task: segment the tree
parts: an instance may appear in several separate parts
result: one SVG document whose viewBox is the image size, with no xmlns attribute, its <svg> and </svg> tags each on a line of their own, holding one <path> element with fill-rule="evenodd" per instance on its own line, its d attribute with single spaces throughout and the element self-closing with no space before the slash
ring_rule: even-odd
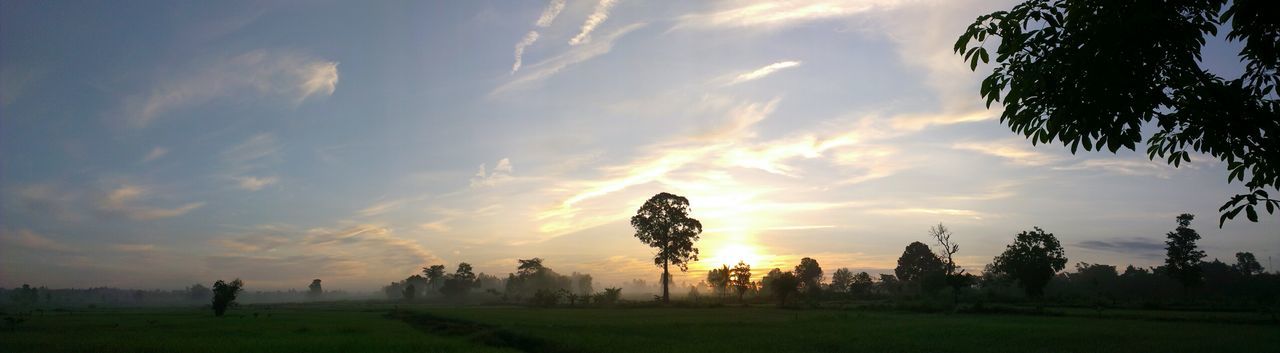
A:
<svg viewBox="0 0 1280 353">
<path fill-rule="evenodd" d="M 816 260 L 805 256 L 795 268 L 794 272 L 800 283 L 800 289 L 809 294 L 815 294 L 820 290 L 820 285 L 824 278 L 822 269 Z"/>
<path fill-rule="evenodd" d="M 416 297 L 417 291 L 414 284 L 408 284 L 403 287 L 402 295 L 405 301 L 413 301 Z"/>
<path fill-rule="evenodd" d="M 669 266 L 675 266 L 682 271 L 687 271 L 688 262 L 698 260 L 698 249 L 692 247 L 702 231 L 702 224 L 697 220 L 689 217 L 689 203 L 686 198 L 663 192 L 652 197 L 643 204 L 631 219 L 631 224 L 636 230 L 635 236 L 648 246 L 658 249 L 653 262 L 663 269 L 662 285 L 663 289 L 662 299 L 664 303 L 669 303 Z"/>
<path fill-rule="evenodd" d="M 1280 79 L 1280 43 L 1276 24 L 1280 19 L 1273 0 L 1124 1 L 1029 0 L 1010 9 L 978 17 L 952 47 L 976 70 L 978 61 L 990 61 L 985 40 L 999 38 L 993 72 L 982 82 L 980 92 L 988 107 L 995 101 L 1004 106 L 1000 121 L 1031 140 L 1032 144 L 1059 141 L 1074 153 L 1081 144 L 1086 151 L 1106 148 L 1114 153 L 1121 148 L 1134 150 L 1143 137 L 1141 126 L 1154 121 L 1157 131 L 1146 140 L 1149 159 L 1160 157 L 1176 167 L 1190 159 L 1191 152 L 1201 152 L 1225 162 L 1229 180 L 1244 181 L 1249 193 L 1232 196 L 1221 208 L 1220 226 L 1243 210 L 1250 221 L 1258 222 L 1255 206 L 1262 202 L 1270 214 L 1280 205 L 1280 200 L 1270 198 L 1265 189 L 1275 189 L 1280 181 L 1280 102 L 1274 92 Z M 1230 21 L 1228 40 L 1244 42 L 1239 56 L 1245 64 L 1243 77 L 1227 80 L 1201 67 L 1201 52 L 1207 39 Z"/>
<path fill-rule="evenodd" d="M 709 270 L 706 279 L 707 283 L 719 293 L 722 299 L 728 288 L 731 281 L 730 272 L 730 268 L 726 265 L 722 265 L 722 267 Z"/>
<path fill-rule="evenodd" d="M 476 283 L 476 276 L 473 272 L 473 267 L 469 264 L 464 262 L 459 264 L 454 274 L 446 275 L 443 280 L 443 284 L 440 289 L 440 292 L 447 297 L 454 298 L 459 298 L 468 294 L 471 288 L 475 287 Z"/>
<path fill-rule="evenodd" d="M 315 299 L 322 296 L 323 292 L 320 279 L 314 279 L 308 287 L 308 297 Z"/>
<path fill-rule="evenodd" d="M 865 295 L 869 294 L 874 284 L 872 278 L 866 271 L 857 273 L 853 277 L 849 289 L 852 294 L 857 295 Z"/>
<path fill-rule="evenodd" d="M 1195 215 L 1187 214 L 1181 214 L 1176 218 L 1178 226 L 1175 231 L 1167 233 L 1166 248 L 1167 255 L 1164 268 L 1167 274 L 1180 282 L 1185 290 L 1199 285 L 1203 280 L 1200 263 L 1206 255 L 1203 251 L 1199 250 L 1196 243 L 1201 237 L 1195 230 L 1189 227 Z"/>
<path fill-rule="evenodd" d="M 841 293 L 849 292 L 853 282 L 854 275 L 848 268 L 840 268 L 834 272 L 830 286 L 831 290 Z"/>
<path fill-rule="evenodd" d="M 953 298 L 953 303 L 958 303 L 959 295 L 962 288 L 969 286 L 972 281 L 971 276 L 967 275 L 954 261 L 953 256 L 959 249 L 959 245 L 951 241 L 952 232 L 942 224 L 940 222 L 938 225 L 930 228 L 929 235 L 935 239 L 942 250 L 942 254 L 939 256 L 942 261 L 946 284 L 952 288 Z"/>
<path fill-rule="evenodd" d="M 731 269 L 730 275 L 732 287 L 736 290 L 739 298 L 739 302 L 743 302 L 743 295 L 753 287 L 751 280 L 751 266 L 743 261 L 740 261 L 735 267 Z"/>
<path fill-rule="evenodd" d="M 1052 233 L 1048 233 L 1037 226 L 1031 231 L 1023 231 L 1016 236 L 1014 243 L 1010 244 L 1003 253 L 995 258 L 992 264 L 993 270 L 1017 281 L 1027 295 L 1033 298 L 1040 298 L 1043 294 L 1044 287 L 1057 272 L 1065 268 L 1067 259 L 1061 246 Z"/>
<path fill-rule="evenodd" d="M 237 278 L 229 283 L 222 280 L 218 280 L 213 284 L 212 291 L 213 291 L 212 308 L 216 316 L 221 317 L 225 312 L 234 302 L 238 294 L 242 291 L 243 282 Z"/>
<path fill-rule="evenodd" d="M 933 253 L 927 245 L 919 242 L 913 242 L 905 248 L 903 253 L 898 260 L 898 265 L 895 269 L 896 278 L 908 286 L 929 292 L 939 289 L 945 284 L 945 272 L 942 261 Z"/>
<path fill-rule="evenodd" d="M 440 285 L 446 274 L 444 265 L 431 265 L 431 266 L 423 268 L 423 276 L 425 276 L 428 285 L 434 288 Z M 419 289 L 425 289 L 424 287 Z"/>
<path fill-rule="evenodd" d="M 543 259 L 537 257 L 530 259 L 517 259 L 518 263 L 517 274 L 523 275 L 527 275 L 537 273 L 542 271 L 546 268 L 542 265 Z"/>
<path fill-rule="evenodd" d="M 1238 252 L 1235 254 L 1237 262 L 1233 267 L 1239 272 L 1246 276 L 1250 276 L 1264 273 L 1264 269 L 1256 259 L 1254 255 L 1250 252 Z"/>
<path fill-rule="evenodd" d="M 775 268 L 766 278 L 767 282 L 766 286 L 779 302 L 779 306 L 785 306 L 787 298 L 798 291 L 801 282 L 800 278 L 791 272 L 783 272 Z"/>
<path fill-rule="evenodd" d="M 206 287 L 201 284 L 195 284 L 188 288 L 188 293 L 189 297 L 192 301 L 201 302 L 209 300 L 212 293 L 210 288 Z"/>
</svg>

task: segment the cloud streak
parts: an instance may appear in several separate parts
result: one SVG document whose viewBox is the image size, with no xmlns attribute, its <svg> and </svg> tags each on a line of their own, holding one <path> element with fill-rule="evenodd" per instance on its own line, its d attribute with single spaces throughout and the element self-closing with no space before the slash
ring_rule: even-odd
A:
<svg viewBox="0 0 1280 353">
<path fill-rule="evenodd" d="M 615 41 L 628 33 L 645 26 L 645 23 L 637 23 L 622 28 L 596 41 L 572 48 L 567 52 L 529 66 L 525 73 L 506 83 L 496 88 L 491 94 L 499 94 L 511 90 L 524 87 L 546 79 L 573 65 L 578 64 L 608 53 L 612 50 Z"/>
<path fill-rule="evenodd" d="M 600 0 L 596 5 L 593 11 L 581 26 L 580 32 L 569 40 L 570 45 L 577 45 L 586 43 L 591 40 L 591 33 L 601 24 L 608 19 L 611 8 L 616 4 L 617 0 Z"/>
<path fill-rule="evenodd" d="M 540 36 L 539 32 L 535 29 L 528 32 L 514 47 L 514 62 L 510 73 L 515 74 L 521 67 L 523 63 L 523 56 L 526 48 L 532 45 L 538 40 Z M 551 0 L 544 9 L 537 21 L 535 22 L 535 26 L 539 28 L 545 28 L 551 25 L 559 14 L 565 7 L 565 0 Z"/>
<path fill-rule="evenodd" d="M 798 66 L 802 63 L 799 61 L 781 61 L 747 72 L 736 75 L 731 81 L 725 85 L 729 86 L 738 84 L 763 78 L 781 70 Z"/>
</svg>

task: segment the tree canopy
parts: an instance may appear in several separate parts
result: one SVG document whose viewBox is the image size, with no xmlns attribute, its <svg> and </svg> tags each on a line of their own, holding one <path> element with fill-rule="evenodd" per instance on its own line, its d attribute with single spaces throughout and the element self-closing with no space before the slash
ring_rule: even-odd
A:
<svg viewBox="0 0 1280 353">
<path fill-rule="evenodd" d="M 217 280 L 213 285 L 212 290 L 214 294 L 212 301 L 212 308 L 216 316 L 222 316 L 235 300 L 237 296 L 242 290 L 243 282 L 237 278 L 230 282 L 226 282 L 222 280 Z"/>
<path fill-rule="evenodd" d="M 1189 227 L 1195 215 L 1183 214 L 1177 217 L 1178 227 L 1172 232 L 1167 233 L 1166 248 L 1167 255 L 1164 269 L 1170 276 L 1176 279 L 1186 287 L 1193 287 L 1199 285 L 1202 280 L 1200 263 L 1206 255 L 1204 251 L 1198 249 L 1196 242 L 1201 238 L 1197 231 Z"/>
<path fill-rule="evenodd" d="M 994 259 L 992 266 L 994 270 L 1018 282 L 1029 297 L 1038 298 L 1042 296 L 1044 287 L 1053 277 L 1056 273 L 1064 268 L 1067 261 L 1063 249 L 1054 235 L 1038 227 L 1031 231 L 1023 231 L 1016 236 L 1014 243 L 1008 245 L 1005 251 Z"/>
<path fill-rule="evenodd" d="M 1191 159 L 1191 152 L 1205 153 L 1224 162 L 1228 171 L 1228 181 L 1241 180 L 1250 192 L 1233 196 L 1221 208 L 1220 225 L 1244 211 L 1249 220 L 1257 222 L 1256 204 L 1262 203 L 1270 214 L 1280 205 L 1265 189 L 1275 190 L 1280 179 L 1280 105 L 1274 90 L 1280 78 L 1280 12 L 1271 0 L 1212 0 L 1188 1 L 1102 1 L 1029 0 L 1011 8 L 978 17 L 959 38 L 952 50 L 962 54 L 972 69 L 991 60 L 986 41 L 998 39 L 992 72 L 982 83 L 979 93 L 989 107 L 995 101 L 1003 105 L 1000 121 L 1035 143 L 1060 142 L 1074 153 L 1079 149 L 1116 151 L 1122 148 L 1134 150 L 1143 137 L 1143 128 L 1155 128 L 1146 141 L 1149 159 L 1161 158 L 1175 167 Z M 1208 38 L 1230 21 L 1227 39 L 1244 43 L 1239 56 L 1244 65 L 1244 75 L 1233 79 L 1222 78 L 1200 66 L 1201 52 Z"/>
<path fill-rule="evenodd" d="M 702 224 L 696 219 L 689 217 L 690 208 L 688 200 L 683 197 L 664 192 L 652 197 L 645 202 L 631 219 L 631 224 L 636 231 L 635 236 L 645 244 L 658 250 L 654 258 L 654 263 L 663 269 L 663 302 L 669 302 L 669 266 L 675 266 L 682 271 L 687 271 L 689 261 L 698 261 L 698 249 L 693 247 L 702 231 Z"/>
</svg>

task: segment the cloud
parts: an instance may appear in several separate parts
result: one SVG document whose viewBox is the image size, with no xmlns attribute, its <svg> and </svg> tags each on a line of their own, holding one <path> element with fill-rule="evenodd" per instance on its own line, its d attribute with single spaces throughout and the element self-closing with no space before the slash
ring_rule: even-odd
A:
<svg viewBox="0 0 1280 353">
<path fill-rule="evenodd" d="M 515 45 L 514 52 L 514 62 L 511 70 L 511 74 L 515 74 L 520 68 L 523 62 L 522 57 L 526 48 L 536 42 L 539 37 L 539 33 L 536 31 L 529 31 L 522 39 L 522 40 Z"/>
<path fill-rule="evenodd" d="M 632 31 L 644 27 L 645 23 L 636 23 L 622 28 L 596 41 L 580 46 L 576 46 L 564 53 L 537 63 L 527 67 L 526 73 L 496 88 L 491 94 L 497 94 L 529 85 L 535 82 L 544 80 L 558 73 L 569 66 L 584 62 L 601 55 L 609 53 L 612 49 L 614 41 Z"/>
<path fill-rule="evenodd" d="M 470 180 L 470 184 L 471 188 L 494 186 L 505 182 L 511 180 L 512 176 L 513 168 L 509 158 L 502 158 L 491 171 L 486 172 L 486 164 L 481 164 L 478 171 Z"/>
<path fill-rule="evenodd" d="M 532 45 L 539 39 L 540 35 L 537 30 L 531 30 L 515 45 L 514 52 L 514 62 L 510 73 L 513 74 L 521 68 L 523 62 L 522 58 L 526 48 Z M 535 27 L 544 28 L 550 26 L 565 6 L 565 0 L 552 0 L 546 6 L 538 19 L 535 23 Z"/>
<path fill-rule="evenodd" d="M 157 246 L 153 244 L 115 244 L 110 247 L 117 252 L 136 253 L 142 253 L 153 252 L 158 250 Z"/>
<path fill-rule="evenodd" d="M 757 28 L 770 29 L 786 27 L 813 21 L 826 20 L 854 15 L 878 9 L 890 8 L 908 1 L 894 0 L 839 0 L 835 1 L 762 1 L 730 2 L 730 7 L 707 13 L 686 15 L 681 17 L 675 28 L 714 29 L 737 28 Z"/>
<path fill-rule="evenodd" d="M 0 231 L 0 240 L 7 245 L 5 247 L 11 250 L 15 247 L 31 250 L 65 253 L 79 252 L 79 249 L 42 235 L 27 229 L 20 229 L 15 232 L 7 230 Z"/>
<path fill-rule="evenodd" d="M 172 75 L 165 75 L 168 79 L 155 83 L 151 92 L 135 94 L 126 100 L 123 113 L 129 126 L 139 128 L 144 127 L 173 111 L 209 103 L 220 98 L 250 94 L 257 97 L 284 99 L 295 106 L 312 97 L 332 95 L 339 80 L 338 63 L 288 51 L 256 50 L 226 59 L 192 65 L 200 68 Z"/>
<path fill-rule="evenodd" d="M 168 154 L 168 150 L 165 148 L 157 146 L 152 149 L 142 160 L 143 163 L 151 162 L 164 156 Z"/>
<path fill-rule="evenodd" d="M 19 205 L 26 211 L 36 215 L 50 215 L 60 221 L 71 222 L 80 220 L 80 213 L 73 209 L 79 198 L 77 194 L 70 191 L 66 188 L 53 184 L 44 183 L 20 187 L 17 191 Z"/>
<path fill-rule="evenodd" d="M 551 25 L 554 20 L 565 7 L 566 1 L 564 0 L 551 0 L 543 11 L 536 23 L 536 26 L 545 28 Z"/>
<path fill-rule="evenodd" d="M 203 202 L 188 203 L 174 208 L 164 208 L 136 205 L 136 201 L 146 194 L 146 190 L 141 187 L 130 185 L 123 185 L 111 191 L 99 201 L 98 208 L 103 214 L 123 216 L 135 220 L 145 221 L 176 217 L 183 215 L 204 205 Z"/>
<path fill-rule="evenodd" d="M 278 177 L 270 176 L 264 177 L 242 176 L 240 177 L 234 177 L 237 183 L 239 188 L 250 191 L 257 191 L 275 183 L 278 181 Z"/>
<path fill-rule="evenodd" d="M 1091 159 L 1069 165 L 1053 167 L 1054 170 L 1098 170 L 1116 174 L 1135 176 L 1150 176 L 1162 179 L 1170 179 L 1175 169 L 1171 166 L 1165 164 L 1148 160 L 1097 159 Z"/>
<path fill-rule="evenodd" d="M 783 61 L 767 65 L 758 69 L 736 75 L 734 78 L 725 85 L 728 86 L 755 80 L 765 77 L 777 71 L 798 66 L 802 63 L 799 61 Z"/>
<path fill-rule="evenodd" d="M 983 142 L 967 142 L 957 143 L 952 146 L 953 149 L 972 151 L 981 153 L 1006 159 L 1015 164 L 1027 166 L 1041 166 L 1059 162 L 1059 158 L 1040 152 L 1035 151 L 1029 141 L 1019 138 L 1007 139 Z"/>
<path fill-rule="evenodd" d="M 608 19 L 611 8 L 616 4 L 617 0 L 599 0 L 593 11 L 588 17 L 581 27 L 580 32 L 568 41 L 570 45 L 578 45 L 591 41 L 591 33 L 602 23 Z"/>
<path fill-rule="evenodd" d="M 389 200 L 376 203 L 358 211 L 357 213 L 366 217 L 373 216 L 385 213 L 398 208 L 407 202 L 409 200 L 401 199 L 394 200 Z"/>
<path fill-rule="evenodd" d="M 983 220 L 984 214 L 980 212 L 972 210 L 960 209 L 932 208 L 896 208 L 894 209 L 881 209 L 871 210 L 870 212 L 874 213 L 890 215 L 917 214 L 921 214 L 959 217 L 970 218 L 977 220 Z"/>
<path fill-rule="evenodd" d="M 1157 259 L 1163 257 L 1165 250 L 1166 244 L 1157 240 L 1146 238 L 1134 237 L 1126 239 L 1100 240 L 1090 240 L 1077 243 L 1076 246 L 1082 248 L 1091 250 L 1111 252 L 1128 255 L 1134 255 L 1148 259 Z"/>
</svg>

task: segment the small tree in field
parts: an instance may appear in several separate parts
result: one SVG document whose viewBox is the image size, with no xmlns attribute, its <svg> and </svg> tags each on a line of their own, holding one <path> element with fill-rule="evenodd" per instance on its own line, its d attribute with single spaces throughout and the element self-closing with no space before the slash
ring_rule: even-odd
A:
<svg viewBox="0 0 1280 353">
<path fill-rule="evenodd" d="M 222 280 L 219 280 L 214 283 L 212 290 L 214 294 L 212 302 L 212 308 L 216 316 L 221 317 L 225 312 L 234 302 L 239 292 L 242 291 L 243 282 L 238 278 L 229 283 Z"/>
<path fill-rule="evenodd" d="M 317 299 L 321 297 L 323 293 L 323 291 L 320 279 L 314 279 L 308 287 L 308 291 L 307 296 L 312 299 Z"/>
<path fill-rule="evenodd" d="M 1038 227 L 1034 227 L 1034 231 L 1024 231 L 1017 235 L 1014 243 L 1008 245 L 1005 251 L 994 259 L 992 266 L 994 270 L 1016 280 L 1029 297 L 1040 298 L 1043 294 L 1043 288 L 1057 272 L 1065 268 L 1067 261 L 1062 248 L 1052 233 L 1048 233 Z"/>
<path fill-rule="evenodd" d="M 1235 254 L 1238 262 L 1233 266 L 1237 271 L 1246 276 L 1250 276 L 1264 273 L 1264 269 L 1256 259 L 1255 255 L 1250 252 L 1239 252 Z"/>
<path fill-rule="evenodd" d="M 635 236 L 644 243 L 659 250 L 654 258 L 654 264 L 663 268 L 662 285 L 663 289 L 662 302 L 669 303 L 670 272 L 668 267 L 675 266 L 682 271 L 687 271 L 689 261 L 698 261 L 698 249 L 692 247 L 702 231 L 702 224 L 697 220 L 689 217 L 689 203 L 686 198 L 663 192 L 652 197 L 646 201 L 631 219 L 631 224 L 636 231 Z"/>
<path fill-rule="evenodd" d="M 832 276 L 832 279 L 829 288 L 833 291 L 839 293 L 845 293 L 849 292 L 851 286 L 855 275 L 847 268 L 841 268 L 836 270 Z"/>
<path fill-rule="evenodd" d="M 971 283 L 971 276 L 967 275 L 954 261 L 953 256 L 959 249 L 959 245 L 951 241 L 952 232 L 942 224 L 940 222 L 937 226 L 933 227 L 929 230 L 929 234 L 934 238 L 942 249 L 942 253 L 938 256 L 942 261 L 946 284 L 952 288 L 953 296 L 953 303 L 958 303 L 960 291 Z"/>
<path fill-rule="evenodd" d="M 731 281 L 730 268 L 726 265 L 722 265 L 722 267 L 709 270 L 707 276 L 706 280 L 709 285 L 714 288 L 721 298 L 722 300 L 727 291 Z"/>
</svg>

